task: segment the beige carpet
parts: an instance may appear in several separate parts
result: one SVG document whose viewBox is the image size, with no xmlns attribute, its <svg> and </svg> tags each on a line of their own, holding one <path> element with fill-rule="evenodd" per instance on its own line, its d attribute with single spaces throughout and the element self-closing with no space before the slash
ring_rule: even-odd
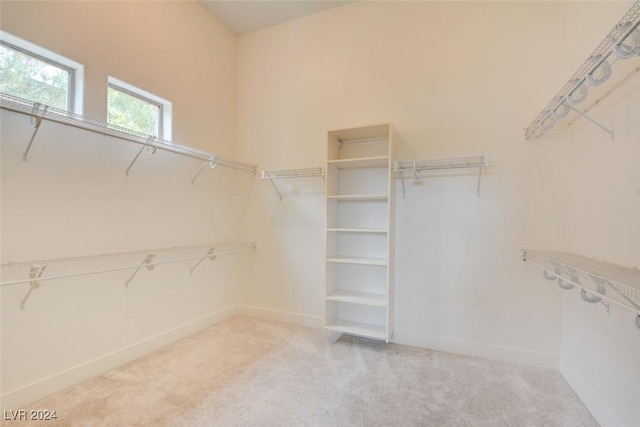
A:
<svg viewBox="0 0 640 427">
<path fill-rule="evenodd" d="M 30 408 L 57 410 L 57 422 L 35 421 L 32 425 L 105 426 L 392 426 L 597 426 L 596 422 L 559 374 L 554 371 L 527 367 L 348 337 L 343 337 L 300 327 L 236 316 L 134 362 L 34 403 Z M 26 421 L 10 425 L 29 425 Z"/>
</svg>

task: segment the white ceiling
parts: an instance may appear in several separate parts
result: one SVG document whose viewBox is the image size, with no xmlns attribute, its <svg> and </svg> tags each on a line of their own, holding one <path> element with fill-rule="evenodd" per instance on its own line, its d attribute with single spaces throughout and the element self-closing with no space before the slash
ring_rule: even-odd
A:
<svg viewBox="0 0 640 427">
<path fill-rule="evenodd" d="M 255 31 L 267 27 L 321 11 L 351 3 L 353 1 L 314 0 L 264 1 L 226 0 L 222 1 L 216 0 L 199 0 L 202 4 L 235 33 L 239 35 Z"/>
</svg>

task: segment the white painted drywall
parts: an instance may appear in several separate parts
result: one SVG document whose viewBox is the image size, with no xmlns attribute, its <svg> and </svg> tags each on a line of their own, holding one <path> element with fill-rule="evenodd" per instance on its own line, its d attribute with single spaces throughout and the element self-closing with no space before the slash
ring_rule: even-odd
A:
<svg viewBox="0 0 640 427">
<path fill-rule="evenodd" d="M 484 173 L 480 198 L 476 198 L 476 172 L 443 174 L 407 183 L 406 198 L 397 197 L 397 260 L 395 342 L 555 367 L 560 346 L 561 295 L 541 281 L 538 272 L 522 263 L 519 250 L 528 247 L 562 247 L 564 229 L 563 164 L 553 140 L 530 144 L 523 141 L 523 129 L 566 77 L 564 54 L 565 9 L 563 3 L 479 2 L 359 2 L 240 37 L 238 47 L 238 155 L 269 169 L 321 166 L 326 162 L 326 131 L 391 120 L 404 140 L 397 157 L 402 160 L 487 154 L 494 165 Z M 297 193 L 286 195 L 280 203 L 267 182 L 258 182 L 243 232 L 262 243 L 244 301 L 256 313 L 261 306 L 272 316 L 275 311 L 319 325 L 323 312 L 324 264 L 322 250 L 324 222 L 322 184 L 308 180 Z"/>
<path fill-rule="evenodd" d="M 35 140 L 27 164 L 20 160 L 32 131 L 28 117 L 2 111 L 2 263 L 205 244 L 236 239 L 254 175 L 222 167 L 205 170 L 193 187 L 189 184 L 202 162 L 160 151 L 153 155 L 143 154 L 126 178 L 125 171 L 140 147 L 88 132 L 44 122 Z M 49 393 L 141 355 L 232 313 L 237 300 L 236 261 L 251 254 L 224 256 L 205 262 L 190 276 L 191 262 L 159 266 L 152 272 L 142 270 L 126 289 L 124 282 L 132 272 L 126 271 L 44 282 L 31 296 L 24 311 L 18 310 L 29 284 L 2 287 L 2 394 L 4 407 L 15 409 Z M 85 64 L 85 115 L 105 121 L 107 76 L 111 75 L 173 102 L 173 135 L 176 142 L 235 157 L 236 37 L 196 2 L 3 2 L 1 29 Z"/>
<path fill-rule="evenodd" d="M 540 271 L 519 261 L 520 247 L 567 249 L 627 265 L 637 265 L 637 175 L 626 175 L 632 184 L 607 187 L 606 202 L 622 203 L 615 221 L 605 209 L 594 213 L 587 197 L 594 186 L 602 193 L 602 180 L 594 171 L 595 160 L 608 159 L 604 173 L 624 173 L 637 157 L 637 148 L 622 132 L 613 145 L 603 144 L 597 131 L 579 129 L 575 136 L 552 136 L 531 144 L 522 141 L 522 129 L 582 61 L 629 2 L 571 3 L 546 2 L 358 3 L 240 37 L 237 62 L 238 122 L 235 126 L 235 41 L 229 33 L 194 5 L 168 2 L 103 4 L 2 2 L 2 28 L 87 64 L 86 115 L 103 116 L 108 73 L 173 101 L 176 114 L 174 139 L 274 169 L 323 165 L 327 130 L 391 120 L 405 139 L 400 158 L 413 159 L 488 153 L 493 165 L 484 175 L 480 199 L 475 198 L 475 176 L 441 176 L 408 183 L 406 199 L 398 198 L 396 341 L 471 354 L 554 366 L 561 351 L 561 371 L 601 421 L 637 421 L 637 334 L 626 313 L 613 308 L 609 316 L 599 305 L 589 306 L 540 280 Z M 9 145 L 3 134 L 2 261 L 80 253 L 197 243 L 236 235 L 251 180 L 212 174 L 195 190 L 182 186 L 194 167 L 163 157 L 139 163 L 129 181 L 119 175 L 132 156 L 131 146 L 115 149 L 75 133 L 63 142 L 75 155 L 67 160 L 53 127 L 38 137 L 28 169 L 16 160 L 29 126 L 3 115 L 3 131 L 13 138 Z M 3 379 L 10 380 L 15 403 L 59 386 L 61 369 L 74 370 L 64 379 L 92 375 L 86 361 L 115 363 L 109 351 L 145 338 L 160 346 L 153 334 L 168 336 L 181 321 L 197 327 L 236 301 L 229 287 L 217 288 L 231 280 L 231 267 L 212 266 L 207 280 L 190 283 L 198 291 L 184 290 L 182 266 L 159 276 L 142 276 L 128 296 L 116 285 L 123 277 L 92 278 L 90 294 L 83 279 L 39 290 L 24 313 L 15 311 L 23 292 L 9 291 L 3 301 Z M 319 179 L 282 183 L 286 195 L 280 202 L 267 181 L 256 181 L 240 238 L 260 241 L 260 251 L 243 265 L 246 283 L 241 312 L 314 326 L 321 326 L 324 265 L 324 185 Z M 613 109 L 613 122 L 637 136 L 637 116 L 627 108 L 619 118 Z M 231 196 L 226 193 L 229 180 L 236 184 L 233 214 L 219 209 Z M 94 326 L 95 335 L 76 328 L 76 320 Z M 43 222 L 38 199 L 47 202 L 47 215 Z M 607 232 L 621 240 L 621 245 L 608 243 Z M 195 209 L 198 219 L 180 220 Z M 236 128 L 239 142 L 236 154 L 233 143 Z M 83 201 L 88 189 L 100 191 Z M 87 223 L 86 212 L 100 221 Z M 158 284 L 162 292 L 144 292 Z"/>
<path fill-rule="evenodd" d="M 571 252 L 621 265 L 640 268 L 640 138 L 640 73 L 636 73 L 629 80 L 619 86 L 605 99 L 589 112 L 592 117 L 614 130 L 616 138 L 612 141 L 608 134 L 584 121 L 578 122 L 563 134 L 562 144 L 567 146 L 566 213 L 566 249 Z M 627 426 L 638 425 L 640 418 L 640 329 L 634 325 L 635 313 L 612 305 L 608 311 L 602 304 L 587 304 L 580 299 L 578 289 L 564 293 L 560 370 L 600 423 L 604 426 Z M 590 53 L 630 6 L 629 1 L 605 5 L 598 2 L 567 4 L 567 59 L 578 66 Z"/>
</svg>

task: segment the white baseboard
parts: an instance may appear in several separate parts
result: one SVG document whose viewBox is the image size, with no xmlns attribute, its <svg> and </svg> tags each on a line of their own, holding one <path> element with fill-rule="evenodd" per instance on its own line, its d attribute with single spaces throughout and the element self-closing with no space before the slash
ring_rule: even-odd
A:
<svg viewBox="0 0 640 427">
<path fill-rule="evenodd" d="M 618 421 L 614 415 L 607 407 L 591 386 L 585 381 L 583 376 L 560 365 L 560 372 L 567 382 L 589 410 L 598 423 L 603 427 L 610 426 L 621 426 L 625 424 Z"/>
<path fill-rule="evenodd" d="M 558 365 L 559 355 L 555 353 L 546 353 L 508 347 L 498 346 L 469 341 L 464 341 L 418 333 L 395 329 L 392 337 L 391 342 L 401 344 L 430 349 L 457 354 L 516 363 L 545 368 L 558 369 Z"/>
<path fill-rule="evenodd" d="M 324 318 L 317 316 L 312 316 L 304 314 L 287 312 L 259 307 L 244 305 L 236 306 L 236 313 L 260 319 L 275 321 L 317 329 L 322 329 L 324 326 Z"/>
<path fill-rule="evenodd" d="M 232 306 L 199 318 L 133 344 L 53 375 L 15 390 L 10 391 L 2 395 L 3 410 L 18 409 L 53 393 L 122 365 L 214 324 L 236 313 L 236 307 Z"/>
<path fill-rule="evenodd" d="M 53 393 L 122 365 L 236 314 L 318 329 L 324 328 L 324 321 L 322 317 L 245 305 L 237 305 L 202 317 L 131 345 L 48 377 L 2 395 L 3 409 L 18 409 Z M 548 368 L 558 369 L 558 354 L 535 352 L 513 348 L 495 346 L 474 342 L 462 341 L 399 330 L 395 329 L 392 342 L 397 343 L 465 355 L 506 361 Z M 579 396 L 583 399 L 598 421 L 611 418 L 602 406 L 605 415 L 598 417 L 593 408 L 602 407 L 594 396 L 579 380 L 566 378 Z M 592 405 L 588 403 L 595 398 L 596 402 Z"/>
</svg>

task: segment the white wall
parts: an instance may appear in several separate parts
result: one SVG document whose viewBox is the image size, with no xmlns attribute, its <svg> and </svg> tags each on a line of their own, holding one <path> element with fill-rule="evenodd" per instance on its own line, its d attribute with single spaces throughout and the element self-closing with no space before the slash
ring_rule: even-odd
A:
<svg viewBox="0 0 640 427">
<path fill-rule="evenodd" d="M 204 171 L 194 186 L 189 185 L 201 162 L 164 152 L 141 156 L 127 178 L 124 172 L 140 147 L 87 132 L 44 122 L 35 140 L 27 164 L 20 160 L 32 131 L 28 118 L 2 111 L 2 263 L 193 245 L 236 240 L 254 175 L 222 167 Z M 24 311 L 18 310 L 29 285 L 2 287 L 2 393 L 4 407 L 14 409 L 58 389 L 126 361 L 232 313 L 238 299 L 236 261 L 251 254 L 224 256 L 205 262 L 190 276 L 191 262 L 156 267 L 155 272 L 141 271 L 126 289 L 124 282 L 131 271 L 44 282 L 31 296 Z M 107 76 L 111 75 L 173 102 L 173 137 L 177 142 L 235 158 L 235 64 L 236 39 L 197 2 L 2 2 L 2 29 L 86 65 L 85 115 L 105 120 Z"/>
<path fill-rule="evenodd" d="M 592 117 L 615 131 L 615 139 L 591 124 L 581 120 L 562 134 L 562 144 L 567 147 L 566 216 L 571 219 L 566 226 L 566 249 L 571 252 L 629 267 L 640 267 L 640 170 L 638 163 L 640 156 L 640 73 L 635 73 L 630 79 L 619 86 L 597 106 L 590 111 Z M 560 370 L 603 426 L 624 426 L 637 425 L 640 418 L 640 330 L 634 323 L 635 313 L 612 305 L 609 311 L 601 304 L 587 304 L 580 299 L 578 289 L 564 293 Z M 567 46 L 569 60 L 574 63 L 574 70 L 581 63 L 630 6 L 628 2 L 622 2 L 610 7 L 596 3 L 572 4 L 568 7 Z M 584 31 L 585 27 L 592 27 L 593 34 Z"/>
<path fill-rule="evenodd" d="M 238 41 L 195 2 L 76 3 L 72 2 L 2 2 L 2 29 L 86 64 L 85 115 L 104 117 L 107 75 L 113 75 L 174 102 L 174 140 L 273 169 L 324 165 L 327 130 L 392 120 L 403 138 L 400 159 L 488 154 L 493 165 L 483 177 L 480 199 L 475 197 L 475 175 L 445 175 L 408 183 L 406 199 L 397 198 L 396 342 L 547 366 L 559 367 L 600 421 L 631 425 L 638 417 L 637 333 L 630 315 L 613 307 L 609 316 L 600 305 L 589 306 L 540 279 L 540 271 L 520 261 L 520 248 L 566 249 L 626 265 L 638 265 L 638 149 L 637 89 L 617 106 L 599 113 L 616 127 L 616 142 L 605 142 L 599 131 L 581 125 L 574 134 L 557 133 L 531 143 L 523 141 L 523 129 L 623 13 L 630 2 L 360 2 L 242 36 Z M 163 154 L 141 160 L 127 180 L 123 173 L 136 148 L 43 125 L 27 165 L 18 161 L 29 131 L 26 121 L 2 112 L 2 262 L 234 240 L 259 240 L 260 251 L 240 259 L 243 277 L 236 279 L 233 259 L 204 265 L 201 277 L 184 281 L 186 265 L 140 276 L 127 292 L 121 287 L 126 273 L 91 277 L 40 288 L 23 313 L 17 309 L 26 287 L 7 288 L 2 291 L 2 391 L 13 407 L 118 362 L 117 350 L 160 335 L 154 346 L 172 338 L 171 328 L 209 318 L 240 301 L 243 312 L 320 327 L 323 313 L 324 265 L 324 185 L 320 179 L 282 183 L 286 195 L 280 202 L 269 183 L 221 168 L 207 172 L 193 189 L 187 183 L 199 165 Z M 589 196 L 595 192 L 607 202 L 594 207 Z M 236 295 L 235 280 L 245 283 L 242 295 Z"/>
<path fill-rule="evenodd" d="M 524 143 L 522 131 L 566 75 L 564 56 L 565 9 L 563 3 L 453 2 L 360 2 L 243 36 L 239 40 L 238 65 L 238 136 L 240 156 L 270 169 L 318 166 L 325 164 L 326 131 L 392 120 L 404 141 L 399 154 L 400 160 L 487 154 L 494 165 L 483 176 L 481 198 L 475 197 L 476 174 L 449 175 L 408 182 L 406 199 L 397 198 L 397 260 L 395 342 L 555 367 L 560 346 L 561 294 L 540 282 L 538 273 L 520 261 L 520 248 L 563 247 L 562 182 L 564 165 L 555 155 L 554 141 Z M 247 306 L 265 308 L 265 315 L 298 318 L 302 323 L 319 325 L 323 310 L 323 194 L 291 194 L 279 202 L 265 181 L 254 191 L 244 233 L 258 238 L 262 245 L 244 301 Z M 309 182 L 306 191 L 313 192 L 318 184 Z"/>
</svg>

